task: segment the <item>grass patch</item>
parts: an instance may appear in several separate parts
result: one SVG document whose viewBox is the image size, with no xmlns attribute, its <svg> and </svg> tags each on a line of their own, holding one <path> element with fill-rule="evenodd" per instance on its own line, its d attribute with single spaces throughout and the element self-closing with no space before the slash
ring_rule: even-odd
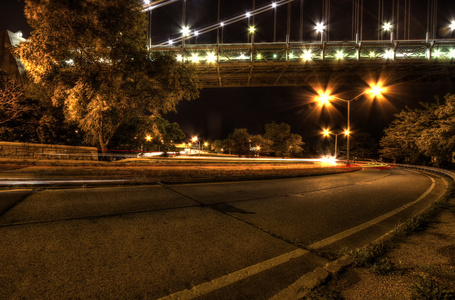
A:
<svg viewBox="0 0 455 300">
<path fill-rule="evenodd" d="M 455 292 L 447 288 L 442 284 L 436 280 L 426 275 L 419 275 L 418 279 L 413 284 L 409 289 L 413 296 L 417 299 L 440 300 L 444 300 L 455 299 Z"/>
<path fill-rule="evenodd" d="M 345 299 L 340 292 L 333 290 L 325 286 L 321 286 L 311 291 L 301 299 L 305 300 L 343 300 Z"/>
<path fill-rule="evenodd" d="M 366 247 L 360 249 L 350 250 L 346 249 L 342 250 L 342 255 L 351 255 L 354 259 L 354 265 L 361 267 L 368 267 L 372 266 L 377 259 L 385 255 L 389 251 L 390 247 L 381 241 L 379 242 L 374 242 Z"/>
<path fill-rule="evenodd" d="M 392 275 L 403 274 L 404 270 L 399 266 L 390 260 L 390 259 L 386 257 L 384 258 L 380 258 L 376 260 L 376 261 L 371 268 L 371 272 L 374 274 L 379 275 Z"/>
</svg>

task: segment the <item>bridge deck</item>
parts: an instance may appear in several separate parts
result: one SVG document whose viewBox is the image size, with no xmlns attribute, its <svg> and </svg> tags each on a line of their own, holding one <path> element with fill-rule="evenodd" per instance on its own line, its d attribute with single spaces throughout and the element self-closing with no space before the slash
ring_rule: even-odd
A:
<svg viewBox="0 0 455 300">
<path fill-rule="evenodd" d="M 430 80 L 439 80 L 455 76 L 455 66 L 452 62 L 455 57 L 455 40 L 437 40 L 431 41 L 417 40 L 415 41 L 373 41 L 351 42 L 297 43 L 263 43 L 204 45 L 188 44 L 183 47 L 162 46 L 152 47 L 150 51 L 171 52 L 177 60 L 194 66 L 203 87 L 283 86 L 298 86 L 310 84 L 315 77 L 319 78 L 327 76 L 345 77 L 354 81 L 369 75 L 386 72 L 397 80 L 413 79 L 425 77 Z"/>
</svg>

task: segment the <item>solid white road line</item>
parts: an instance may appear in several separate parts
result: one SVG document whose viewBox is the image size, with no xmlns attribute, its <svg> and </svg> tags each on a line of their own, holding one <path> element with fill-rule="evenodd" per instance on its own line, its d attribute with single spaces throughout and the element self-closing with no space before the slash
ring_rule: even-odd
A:
<svg viewBox="0 0 455 300">
<path fill-rule="evenodd" d="M 402 211 L 418 202 L 424 198 L 432 191 L 435 186 L 435 180 L 431 177 L 427 176 L 431 179 L 432 183 L 430 187 L 416 200 L 412 202 L 406 204 L 390 212 L 380 216 L 367 222 L 332 236 L 325 239 L 312 244 L 307 247 L 310 249 L 319 249 L 342 239 L 358 232 L 376 224 Z"/>
<path fill-rule="evenodd" d="M 309 253 L 309 251 L 300 248 L 287 253 L 262 262 L 245 268 L 210 281 L 193 287 L 193 288 L 185 290 L 161 298 L 158 300 L 189 299 L 201 296 L 224 287 L 261 272 L 287 262 L 293 259 Z"/>
</svg>

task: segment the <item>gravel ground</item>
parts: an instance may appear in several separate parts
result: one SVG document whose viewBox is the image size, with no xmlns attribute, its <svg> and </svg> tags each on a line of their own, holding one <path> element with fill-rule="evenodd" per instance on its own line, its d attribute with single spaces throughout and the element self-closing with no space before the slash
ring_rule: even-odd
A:
<svg viewBox="0 0 455 300">
<path fill-rule="evenodd" d="M 401 238 L 386 255 L 382 260 L 391 271 L 384 275 L 377 274 L 375 267 L 351 267 L 340 274 L 325 285 L 314 291 L 308 299 L 435 299 L 455 299 L 455 198 L 451 198 L 449 202 L 448 208 L 441 212 L 424 230 L 416 232 L 411 235 Z"/>
</svg>

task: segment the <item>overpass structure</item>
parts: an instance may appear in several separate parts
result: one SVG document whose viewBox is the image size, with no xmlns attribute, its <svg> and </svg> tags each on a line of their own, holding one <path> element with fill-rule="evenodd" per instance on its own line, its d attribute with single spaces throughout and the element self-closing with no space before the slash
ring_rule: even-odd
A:
<svg viewBox="0 0 455 300">
<path fill-rule="evenodd" d="M 388 0 L 369 1 L 357 0 L 346 1 L 342 6 L 335 0 L 306 1 L 302 0 L 244 0 L 236 2 L 232 0 L 202 0 L 195 2 L 184 0 L 144 0 L 144 9 L 149 19 L 148 36 L 150 51 L 170 53 L 180 62 L 194 67 L 203 87 L 298 86 L 311 84 L 315 80 L 342 78 L 344 82 L 360 80 L 370 77 L 386 76 L 392 81 L 415 81 L 423 78 L 427 81 L 451 80 L 455 75 L 455 39 L 451 38 L 455 28 L 455 21 L 447 19 L 440 13 L 449 10 L 452 2 L 445 0 L 426 0 L 426 10 L 409 0 L 398 1 Z M 233 11 L 235 3 L 239 4 L 235 15 L 223 16 L 224 10 Z M 339 17 L 343 10 L 345 15 L 344 26 L 334 24 L 341 24 Z M 203 12 L 204 18 L 212 21 L 201 22 Z M 159 19 L 161 15 L 167 15 L 166 19 Z M 168 25 L 161 24 L 170 20 Z"/>
<path fill-rule="evenodd" d="M 171 53 L 179 62 L 194 66 L 203 88 L 228 87 L 281 86 L 298 86 L 307 85 L 317 79 L 329 77 L 333 78 L 342 77 L 346 80 L 359 80 L 366 77 L 384 75 L 393 81 L 414 80 L 424 79 L 430 81 L 446 80 L 455 77 L 455 40 L 413 40 L 402 40 L 398 41 L 327 42 L 319 43 L 279 43 L 213 44 L 201 45 L 193 44 L 177 47 L 163 45 L 152 47 L 150 51 Z"/>
</svg>

